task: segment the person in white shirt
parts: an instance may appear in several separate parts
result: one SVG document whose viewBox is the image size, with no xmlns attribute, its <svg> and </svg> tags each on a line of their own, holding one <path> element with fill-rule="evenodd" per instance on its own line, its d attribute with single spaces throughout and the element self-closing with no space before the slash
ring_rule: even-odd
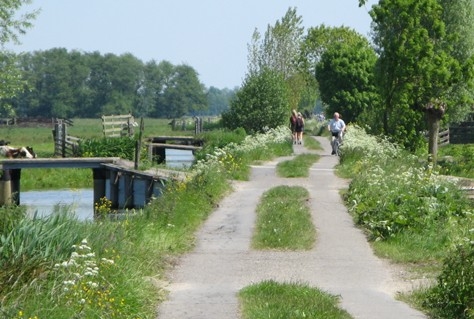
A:
<svg viewBox="0 0 474 319">
<path fill-rule="evenodd" d="M 344 131 L 346 127 L 345 122 L 341 119 L 340 118 L 340 114 L 337 112 L 335 112 L 333 117 L 334 118 L 329 121 L 328 128 L 332 135 L 331 146 L 332 144 L 332 155 L 336 154 L 335 146 L 334 141 L 337 137 L 341 143 L 342 141 L 342 136 Z"/>
</svg>

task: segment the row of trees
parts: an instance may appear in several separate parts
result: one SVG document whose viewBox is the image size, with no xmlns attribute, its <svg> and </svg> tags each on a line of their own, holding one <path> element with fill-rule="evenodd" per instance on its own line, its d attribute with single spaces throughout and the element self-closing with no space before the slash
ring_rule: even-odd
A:
<svg viewBox="0 0 474 319">
<path fill-rule="evenodd" d="M 133 113 L 138 116 L 161 117 L 169 118 L 192 114 L 219 114 L 227 108 L 234 91 L 227 89 L 222 90 L 212 87 L 208 89 L 199 81 L 197 72 L 189 65 L 173 65 L 165 60 L 159 63 L 152 61 L 145 63 L 130 54 L 117 55 L 109 54 L 102 55 L 98 52 L 86 53 L 75 51 L 68 51 L 63 48 L 54 48 L 49 50 L 32 52 L 23 54 L 16 59 L 16 71 L 24 84 L 23 90 L 19 91 L 11 98 L 1 100 L 4 116 L 93 117 L 105 114 Z"/>
<path fill-rule="evenodd" d="M 318 98 L 323 102 L 328 116 L 337 111 L 342 113 L 346 122 L 356 122 L 365 126 L 373 133 L 391 136 L 393 140 L 413 150 L 425 145 L 422 131 L 430 130 L 430 152 L 435 154 L 437 132 L 442 122 L 458 122 L 474 111 L 474 57 L 474 0 L 383 0 L 372 7 L 372 41 L 349 28 L 320 26 L 308 29 L 305 35 L 295 8 L 290 8 L 284 17 L 268 28 L 263 36 L 256 30 L 249 46 L 249 64 L 247 76 L 229 111 L 224 114 L 224 123 L 231 128 L 241 125 L 252 132 L 286 123 L 290 109 L 313 108 Z M 258 122 L 248 120 L 252 118 L 264 118 Z M 361 6 L 365 1 L 359 0 Z"/>
</svg>

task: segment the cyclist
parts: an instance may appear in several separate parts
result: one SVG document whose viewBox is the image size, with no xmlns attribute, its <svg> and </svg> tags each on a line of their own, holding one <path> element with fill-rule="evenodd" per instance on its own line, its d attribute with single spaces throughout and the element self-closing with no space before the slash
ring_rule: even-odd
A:
<svg viewBox="0 0 474 319">
<path fill-rule="evenodd" d="M 333 117 L 334 118 L 329 121 L 328 128 L 332 135 L 331 140 L 332 151 L 331 155 L 335 155 L 336 153 L 335 144 L 335 140 L 338 139 L 340 143 L 341 141 L 342 143 L 342 135 L 346 127 L 345 122 L 341 119 L 340 118 L 340 114 L 337 112 L 335 112 Z"/>
</svg>

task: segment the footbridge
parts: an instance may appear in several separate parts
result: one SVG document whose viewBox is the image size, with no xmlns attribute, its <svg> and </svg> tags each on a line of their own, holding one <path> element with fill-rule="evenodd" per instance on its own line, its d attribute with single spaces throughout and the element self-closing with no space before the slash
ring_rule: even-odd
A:
<svg viewBox="0 0 474 319">
<path fill-rule="evenodd" d="M 176 172 L 164 170 L 142 171 L 133 169 L 133 162 L 128 161 L 115 157 L 96 157 L 94 158 L 48 158 L 26 159 L 7 159 L 0 161 L 0 172 L 2 175 L 0 179 L 0 205 L 13 204 L 20 204 L 20 185 L 22 170 L 28 169 L 43 168 L 61 169 L 62 168 L 77 168 L 92 169 L 93 175 L 93 195 L 94 205 L 99 202 L 101 198 L 105 197 L 111 201 L 113 209 L 119 209 L 142 208 L 154 197 L 160 196 L 163 188 L 166 181 L 172 179 L 183 178 Z"/>
</svg>

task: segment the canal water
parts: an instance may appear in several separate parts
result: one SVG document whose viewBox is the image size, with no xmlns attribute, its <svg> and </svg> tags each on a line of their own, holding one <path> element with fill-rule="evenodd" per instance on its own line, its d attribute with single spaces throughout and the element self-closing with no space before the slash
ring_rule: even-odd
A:
<svg viewBox="0 0 474 319">
<path fill-rule="evenodd" d="M 61 209 L 65 209 L 75 215 L 80 220 L 93 220 L 93 189 L 63 189 L 61 190 L 33 191 L 21 192 L 20 199 L 20 204 L 26 206 L 28 215 L 40 217 L 49 215 L 56 210 Z"/>
<path fill-rule="evenodd" d="M 80 220 L 93 220 L 93 188 L 90 189 L 69 189 L 40 191 L 40 190 L 21 192 L 20 199 L 21 205 L 26 205 L 29 216 L 35 216 L 39 217 L 48 215 L 60 208 L 65 209 L 72 213 Z M 178 150 L 166 149 L 166 165 L 171 168 L 177 168 L 190 167 L 194 160 L 194 156 L 191 150 Z"/>
</svg>

